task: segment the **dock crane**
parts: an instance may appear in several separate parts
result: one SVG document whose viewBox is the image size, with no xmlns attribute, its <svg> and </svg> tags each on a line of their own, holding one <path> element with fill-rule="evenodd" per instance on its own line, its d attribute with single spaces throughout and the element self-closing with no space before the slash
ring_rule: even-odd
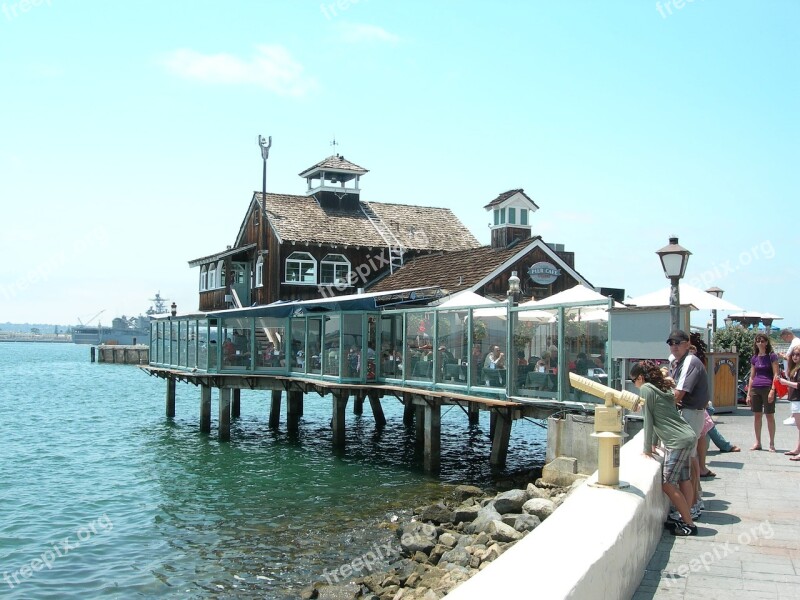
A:
<svg viewBox="0 0 800 600">
<path fill-rule="evenodd" d="M 96 314 L 87 321 L 86 323 L 82 322 L 80 318 L 78 316 L 78 321 L 81 326 L 87 326 L 90 324 L 102 314 L 105 312 L 105 308 Z"/>
</svg>

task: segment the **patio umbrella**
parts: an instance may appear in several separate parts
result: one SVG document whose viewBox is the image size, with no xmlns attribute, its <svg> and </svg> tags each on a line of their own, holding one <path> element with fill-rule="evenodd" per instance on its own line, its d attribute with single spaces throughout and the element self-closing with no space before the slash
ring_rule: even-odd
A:
<svg viewBox="0 0 800 600">
<path fill-rule="evenodd" d="M 741 311 L 742 309 L 730 302 L 687 284 L 681 283 L 679 287 L 680 298 L 681 304 L 690 304 L 701 310 Z M 644 306 L 668 306 L 670 303 L 670 285 L 654 292 L 636 297 L 627 301 L 627 305 Z"/>
</svg>

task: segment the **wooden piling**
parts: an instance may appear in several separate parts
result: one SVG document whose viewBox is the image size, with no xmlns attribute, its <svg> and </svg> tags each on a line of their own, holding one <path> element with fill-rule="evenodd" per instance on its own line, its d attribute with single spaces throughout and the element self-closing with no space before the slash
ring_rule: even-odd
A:
<svg viewBox="0 0 800 600">
<path fill-rule="evenodd" d="M 269 427 L 272 429 L 278 429 L 280 420 L 282 392 L 281 390 L 271 390 L 271 404 L 269 418 Z"/>
<path fill-rule="evenodd" d="M 359 390 L 354 396 L 353 414 L 359 416 L 363 414 L 364 397 L 363 393 Z"/>
<path fill-rule="evenodd" d="M 287 429 L 290 431 L 296 431 L 299 427 L 299 422 L 302 412 L 303 392 L 299 391 L 287 391 Z"/>
<path fill-rule="evenodd" d="M 441 406 L 439 402 L 429 400 L 424 409 L 425 413 L 424 434 L 424 470 L 429 473 L 434 473 L 438 471 L 440 467 L 441 453 Z"/>
<path fill-rule="evenodd" d="M 490 460 L 491 466 L 501 468 L 505 466 L 506 462 L 510 437 L 512 421 L 511 409 L 506 408 L 493 408 L 492 415 L 496 415 L 494 432 L 492 435 L 492 444 Z"/>
<path fill-rule="evenodd" d="M 203 433 L 210 433 L 211 413 L 211 387 L 206 385 L 201 385 L 200 419 L 200 431 Z"/>
<path fill-rule="evenodd" d="M 166 418 L 175 418 L 176 383 L 176 379 L 170 377 L 166 380 L 167 382 L 166 393 Z"/>
<path fill-rule="evenodd" d="M 233 391 L 231 414 L 232 419 L 238 419 L 240 416 L 240 405 L 241 389 L 235 388 Z"/>
<path fill-rule="evenodd" d="M 414 423 L 414 413 L 413 396 L 409 393 L 403 393 L 403 401 L 404 407 L 403 420 L 404 426 L 411 427 Z"/>
<path fill-rule="evenodd" d="M 468 406 L 468 421 L 470 425 L 475 425 L 479 424 L 480 415 L 479 406 L 476 402 L 470 402 Z"/>
<path fill-rule="evenodd" d="M 386 420 L 377 390 L 369 390 L 368 396 L 372 412 L 375 420 L 376 426 L 378 429 L 382 429 L 386 424 Z"/>
<path fill-rule="evenodd" d="M 218 436 L 220 441 L 230 441 L 231 400 L 231 388 L 220 388 L 219 393 L 219 415 Z"/>
<path fill-rule="evenodd" d="M 332 395 L 333 397 L 333 411 L 332 426 L 333 444 L 334 448 L 341 449 L 345 448 L 345 420 L 346 408 L 349 395 L 346 392 L 334 391 Z"/>
</svg>

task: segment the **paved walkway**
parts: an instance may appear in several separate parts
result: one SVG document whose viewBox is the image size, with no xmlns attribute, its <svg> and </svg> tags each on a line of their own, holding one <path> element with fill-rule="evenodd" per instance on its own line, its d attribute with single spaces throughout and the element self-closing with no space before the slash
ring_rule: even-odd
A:
<svg viewBox="0 0 800 600">
<path fill-rule="evenodd" d="M 658 599 L 800 599 L 800 462 L 792 462 L 782 452 L 795 448 L 798 436 L 797 428 L 781 424 L 790 413 L 789 403 L 782 399 L 776 409 L 776 453 L 748 450 L 754 443 L 752 412 L 741 406 L 735 414 L 720 414 L 715 418 L 718 428 L 728 440 L 742 448 L 740 453 L 719 453 L 712 443 L 706 465 L 717 474 L 716 478 L 702 480 L 705 510 L 698 522 L 698 537 L 678 538 L 665 531 L 633 600 Z M 769 447 L 765 422 L 762 431 L 762 446 Z"/>
</svg>

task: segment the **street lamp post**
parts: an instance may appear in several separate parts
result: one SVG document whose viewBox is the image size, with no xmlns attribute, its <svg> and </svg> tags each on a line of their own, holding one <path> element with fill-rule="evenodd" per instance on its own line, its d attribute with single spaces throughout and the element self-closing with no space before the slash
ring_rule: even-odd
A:
<svg viewBox="0 0 800 600">
<path fill-rule="evenodd" d="M 723 297 L 724 290 L 721 289 L 715 286 L 705 290 L 707 293 L 719 298 Z M 712 335 L 716 334 L 717 326 L 717 310 L 712 308 Z"/>
<path fill-rule="evenodd" d="M 263 136 L 259 135 L 258 141 L 261 151 L 263 163 L 262 182 L 262 195 L 261 228 L 261 237 L 262 243 L 261 252 L 265 253 L 267 249 L 266 222 L 267 215 L 266 206 L 266 189 L 267 161 L 271 144 L 271 136 L 264 138 Z"/>
<path fill-rule="evenodd" d="M 508 289 L 507 293 L 508 301 L 509 306 L 516 306 L 519 299 L 520 291 L 520 279 L 517 274 L 517 270 L 514 270 L 509 278 L 508 283 Z"/>
<path fill-rule="evenodd" d="M 679 282 L 684 276 L 689 257 L 691 252 L 679 245 L 677 236 L 670 236 L 668 245 L 656 251 L 661 261 L 665 276 L 670 280 L 670 306 L 671 326 L 672 330 L 681 329 L 680 324 L 680 307 Z"/>
</svg>

